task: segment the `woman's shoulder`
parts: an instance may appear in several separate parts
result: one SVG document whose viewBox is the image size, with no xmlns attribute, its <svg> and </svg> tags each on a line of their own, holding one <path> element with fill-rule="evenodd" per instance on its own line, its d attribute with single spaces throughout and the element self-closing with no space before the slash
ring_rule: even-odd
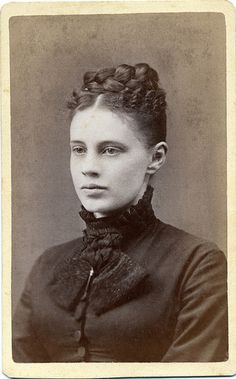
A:
<svg viewBox="0 0 236 379">
<path fill-rule="evenodd" d="M 168 280 L 166 284 L 174 282 L 176 278 L 181 286 L 185 286 L 187 282 L 191 287 L 192 283 L 200 283 L 205 280 L 209 283 L 211 280 L 213 285 L 219 284 L 224 287 L 227 275 L 227 263 L 225 254 L 215 243 L 194 235 L 176 227 L 160 221 L 159 230 L 155 237 L 155 250 L 159 253 L 155 255 L 155 259 L 157 266 L 161 266 L 162 271 Z"/>
<path fill-rule="evenodd" d="M 159 220 L 159 225 L 158 232 L 155 237 L 156 243 L 166 250 L 169 251 L 174 251 L 175 255 L 183 257 L 184 255 L 187 259 L 192 255 L 203 256 L 207 254 L 212 253 L 222 255 L 225 257 L 225 255 L 221 250 L 216 243 L 195 235 L 189 232 L 182 229 Z"/>
<path fill-rule="evenodd" d="M 45 266 L 49 267 L 53 266 L 57 264 L 62 260 L 68 257 L 68 258 L 72 255 L 77 251 L 80 251 L 81 245 L 82 247 L 82 237 L 80 237 L 75 239 L 64 242 L 60 244 L 57 244 L 50 247 L 43 252 L 36 261 L 34 266 L 38 267 L 39 265 L 41 266 Z"/>
</svg>

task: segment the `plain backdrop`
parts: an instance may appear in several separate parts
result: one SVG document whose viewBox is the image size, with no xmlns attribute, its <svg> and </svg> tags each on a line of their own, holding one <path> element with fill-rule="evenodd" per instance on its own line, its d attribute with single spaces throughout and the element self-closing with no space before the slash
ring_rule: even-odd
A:
<svg viewBox="0 0 236 379">
<path fill-rule="evenodd" d="M 73 188 L 69 170 L 69 120 L 66 102 L 73 89 L 80 86 L 83 74 L 87 70 L 118 65 L 122 63 L 133 64 L 140 62 L 147 62 L 158 71 L 162 86 L 167 91 L 168 113 L 168 140 L 169 150 L 167 162 L 156 176 L 153 206 L 157 217 L 189 232 L 217 243 L 222 250 L 226 252 L 226 132 L 225 53 L 225 28 L 224 15 L 219 13 L 166 13 L 158 14 L 45 16 L 11 17 L 10 24 L 11 107 L 13 243 L 13 309 L 23 289 L 25 280 L 36 258 L 47 248 L 80 236 L 84 225 L 78 215 L 80 205 Z"/>
</svg>

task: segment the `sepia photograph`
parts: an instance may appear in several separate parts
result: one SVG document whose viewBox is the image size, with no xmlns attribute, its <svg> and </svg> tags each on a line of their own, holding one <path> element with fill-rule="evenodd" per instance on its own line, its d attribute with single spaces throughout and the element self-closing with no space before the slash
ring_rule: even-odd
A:
<svg viewBox="0 0 236 379">
<path fill-rule="evenodd" d="M 233 97 L 230 93 L 230 63 L 228 58 L 230 41 L 229 24 L 234 25 L 233 8 L 225 1 L 214 2 L 215 6 L 199 0 L 195 4 L 175 1 L 168 5 L 161 2 L 134 2 L 55 4 L 51 8 L 46 4 L 10 4 L 2 14 L 2 37 L 7 58 L 3 62 L 3 105 L 6 114 L 3 126 L 4 159 L 3 188 L 9 207 L 5 207 L 4 283 L 6 283 L 5 340 L 3 355 L 6 373 L 26 378 L 35 377 L 38 371 L 43 378 L 82 377 L 160 376 L 234 374 L 232 364 L 236 355 L 235 347 L 230 346 L 235 332 L 231 281 L 235 263 L 234 244 L 230 233 L 233 229 L 229 208 L 235 179 L 230 180 L 228 156 L 235 132 L 231 123 Z"/>
</svg>

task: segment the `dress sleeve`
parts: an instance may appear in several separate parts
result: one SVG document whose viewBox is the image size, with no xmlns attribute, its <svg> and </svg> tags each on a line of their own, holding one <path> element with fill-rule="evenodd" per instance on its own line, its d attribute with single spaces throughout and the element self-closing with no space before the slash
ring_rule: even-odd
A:
<svg viewBox="0 0 236 379">
<path fill-rule="evenodd" d="M 220 251 L 215 250 L 206 254 L 197 263 L 190 265 L 186 271 L 181 284 L 179 304 L 180 304 L 173 341 L 162 360 L 164 362 L 203 362 L 222 361 L 227 360 L 228 337 L 227 324 L 227 283 L 226 260 L 224 254 Z"/>
<path fill-rule="evenodd" d="M 24 290 L 22 294 L 13 316 L 12 331 L 12 345 L 13 361 L 23 363 L 30 362 L 48 362 L 49 358 L 45 350 L 38 339 L 33 327 L 32 322 L 32 286 L 34 286 L 34 277 L 39 268 L 39 258 L 31 270 L 31 271 L 27 279 Z"/>
</svg>

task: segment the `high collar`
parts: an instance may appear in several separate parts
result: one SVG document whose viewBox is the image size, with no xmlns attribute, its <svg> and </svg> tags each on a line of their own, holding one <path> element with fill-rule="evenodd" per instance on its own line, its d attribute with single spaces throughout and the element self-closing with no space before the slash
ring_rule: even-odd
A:
<svg viewBox="0 0 236 379">
<path fill-rule="evenodd" d="M 95 236 L 103 235 L 109 233 L 116 233 L 123 237 L 134 234 L 136 235 L 157 221 L 151 203 L 152 198 L 153 194 L 153 187 L 148 185 L 143 197 L 139 200 L 137 204 L 132 206 L 126 210 L 107 217 L 96 218 L 93 213 L 89 212 L 82 206 L 81 210 L 79 213 L 81 218 L 85 221 L 86 225 L 86 229 L 84 232 L 85 235 L 90 237 Z"/>
<path fill-rule="evenodd" d="M 82 208 L 80 215 L 86 223 L 87 228 L 84 231 L 83 242 L 83 246 L 71 256 L 65 259 L 56 266 L 54 270 L 54 274 L 51 283 L 51 296 L 59 305 L 67 309 L 72 309 L 84 298 L 92 267 L 94 275 L 93 282 L 89 293 L 91 305 L 96 314 L 100 314 L 131 299 L 145 288 L 144 282 L 148 276 L 146 269 L 130 258 L 129 255 L 123 252 L 126 242 L 138 236 L 157 221 L 152 208 L 151 203 L 153 188 L 149 185 L 143 196 L 136 205 L 132 206 L 127 210 L 111 217 L 105 217 L 97 219 L 93 214 Z"/>
</svg>

